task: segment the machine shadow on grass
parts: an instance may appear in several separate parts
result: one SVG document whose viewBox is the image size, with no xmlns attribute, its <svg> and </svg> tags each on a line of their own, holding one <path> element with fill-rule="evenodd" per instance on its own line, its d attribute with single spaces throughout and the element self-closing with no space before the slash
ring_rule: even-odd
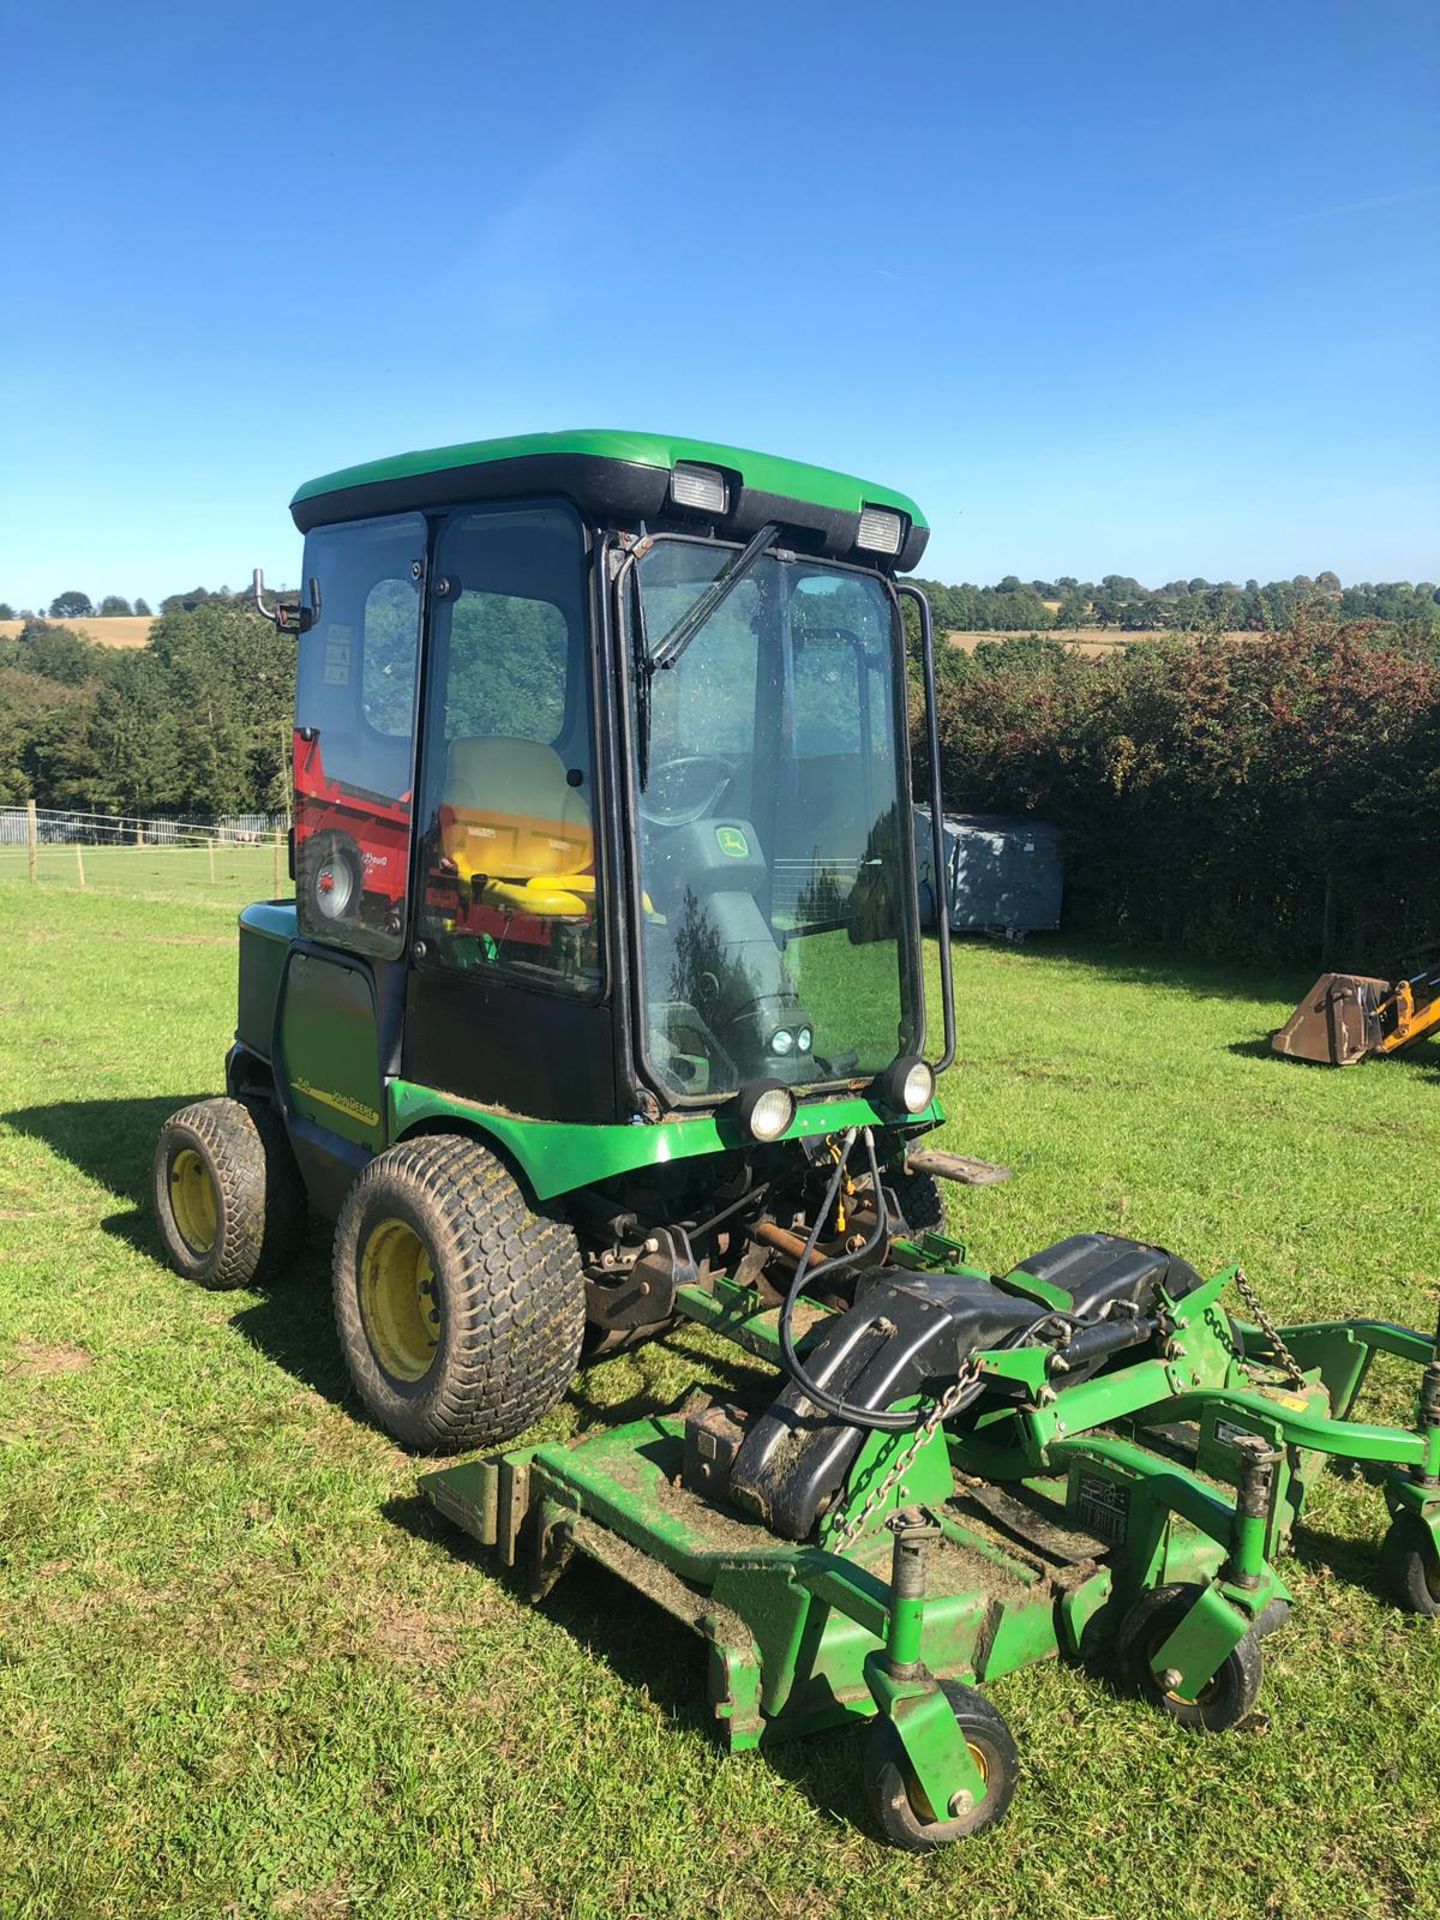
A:
<svg viewBox="0 0 1440 1920">
<path fill-rule="evenodd" d="M 700 1736 L 713 1751 L 717 1765 L 727 1761 L 706 1693 L 706 1643 L 654 1602 L 583 1554 L 577 1554 L 561 1579 L 538 1606 L 545 1617 L 568 1636 L 585 1656 L 610 1669 L 627 1688 L 653 1702 L 676 1729 Z M 859 1781 L 864 1726 L 838 1726 L 819 1741 L 790 1739 L 763 1745 L 760 1753 L 743 1756 L 742 1764 L 767 1768 L 802 1791 L 822 1818 L 842 1831 L 867 1826 Z M 387 1521 L 426 1546 L 489 1577 L 519 1605 L 530 1604 L 526 1564 L 509 1567 L 451 1524 L 418 1494 L 390 1500 L 380 1510 Z"/>
<path fill-rule="evenodd" d="M 181 1106 L 213 1096 L 213 1089 L 196 1092 L 147 1097 L 58 1102 L 0 1113 L 0 1120 L 45 1145 L 89 1178 L 105 1186 L 115 1197 L 135 1202 L 138 1214 L 116 1214 L 101 1223 L 105 1230 L 158 1256 L 161 1243 L 149 1224 L 148 1199 L 152 1159 L 157 1135 L 165 1120 Z"/>
<path fill-rule="evenodd" d="M 214 1094 L 207 1090 L 140 1098 L 59 1102 L 4 1112 L 0 1120 L 43 1144 L 126 1204 L 96 1221 L 101 1230 L 163 1265 L 165 1257 L 150 1206 L 151 1159 L 163 1121 L 180 1108 Z M 235 1313 L 231 1325 L 290 1375 L 338 1405 L 351 1398 L 348 1378 L 334 1330 L 329 1281 L 329 1224 L 312 1217 L 305 1240 L 285 1277 Z M 584 1360 L 568 1395 L 579 1434 L 611 1421 L 627 1421 L 674 1412 L 685 1396 L 668 1387 L 645 1388 L 622 1399 L 607 1398 L 602 1388 L 609 1358 Z M 739 1390 L 763 1377 L 734 1353 L 712 1351 L 713 1343 L 681 1335 L 667 1343 L 666 1351 L 701 1369 L 731 1390 Z M 365 1417 L 357 1402 L 352 1409 L 362 1425 Z"/>
</svg>

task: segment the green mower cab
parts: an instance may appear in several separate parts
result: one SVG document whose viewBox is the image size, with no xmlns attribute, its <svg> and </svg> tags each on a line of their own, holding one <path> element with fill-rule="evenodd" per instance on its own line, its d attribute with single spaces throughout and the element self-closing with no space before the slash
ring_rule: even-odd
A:
<svg viewBox="0 0 1440 1920">
<path fill-rule="evenodd" d="M 982 1830 L 1005 1812 L 1017 1777 L 1014 1744 L 981 1684 L 1040 1658 L 1110 1656 L 1149 1700 L 1187 1725 L 1217 1731 L 1248 1715 L 1259 1689 L 1262 1642 L 1290 1599 L 1276 1567 L 1318 1455 L 1382 1464 L 1392 1520 L 1385 1559 L 1404 1605 L 1440 1614 L 1440 1349 L 1429 1335 L 1359 1320 L 1291 1329 L 1235 1321 L 1219 1302 L 1236 1269 L 1206 1279 L 1163 1248 L 1084 1233 L 991 1275 L 945 1235 L 940 1180 L 983 1181 L 1002 1172 L 926 1146 L 955 1038 L 946 911 L 937 911 L 941 1042 L 929 1039 L 917 904 L 908 715 L 911 684 L 924 705 L 933 832 L 942 832 L 931 630 L 924 597 L 896 577 L 919 562 L 928 529 L 906 496 L 834 472 L 706 443 L 606 431 L 474 443 L 355 467 L 308 484 L 291 505 L 306 545 L 299 605 L 261 610 L 298 637 L 293 900 L 241 914 L 239 1016 L 225 1096 L 177 1112 L 157 1144 L 153 1198 L 176 1269 L 206 1287 L 246 1286 L 279 1270 L 311 1210 L 334 1221 L 335 1326 L 356 1391 L 371 1417 L 414 1451 L 492 1451 L 423 1477 L 431 1501 L 545 1592 L 578 1550 L 682 1618 L 708 1644 L 711 1697 L 731 1747 L 869 1718 L 868 1798 L 887 1838 L 920 1850 Z M 748 1386 L 566 1445 L 511 1445 L 564 1396 L 578 1363 L 683 1322 L 708 1326 L 749 1355 Z M 1376 1352 L 1419 1367 L 1414 1429 L 1368 1426 L 1349 1417 Z"/>
</svg>

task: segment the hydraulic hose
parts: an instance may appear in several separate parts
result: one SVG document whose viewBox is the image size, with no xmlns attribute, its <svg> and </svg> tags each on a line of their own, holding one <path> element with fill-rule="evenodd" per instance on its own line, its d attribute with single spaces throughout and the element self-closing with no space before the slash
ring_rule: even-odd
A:
<svg viewBox="0 0 1440 1920">
<path fill-rule="evenodd" d="M 852 1405 L 816 1383 L 806 1371 L 795 1348 L 792 1331 L 793 1313 L 802 1289 L 822 1277 L 846 1269 L 874 1250 L 890 1225 L 871 1129 L 849 1129 L 842 1150 L 778 1315 L 778 1334 L 783 1368 L 787 1375 L 813 1403 L 842 1422 L 865 1430 L 899 1432 L 915 1430 L 931 1415 L 934 1403 L 904 1412 L 873 1410 Z M 834 1256 L 812 1268 L 809 1263 L 823 1226 L 836 1199 L 859 1130 L 863 1132 L 877 1215 L 874 1229 L 861 1248 Z M 960 1411 L 984 1389 L 981 1381 L 955 1410 Z"/>
</svg>

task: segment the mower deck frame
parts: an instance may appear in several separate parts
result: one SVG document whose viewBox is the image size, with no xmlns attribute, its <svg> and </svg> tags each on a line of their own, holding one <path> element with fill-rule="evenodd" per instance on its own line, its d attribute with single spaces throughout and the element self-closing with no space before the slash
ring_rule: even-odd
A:
<svg viewBox="0 0 1440 1920">
<path fill-rule="evenodd" d="M 1026 1393 L 983 1412 L 966 1433 L 931 1430 L 895 1486 L 886 1477 L 910 1435 L 870 1433 L 815 1541 L 793 1542 L 696 1485 L 685 1412 L 650 1417 L 568 1444 L 520 1448 L 422 1476 L 421 1489 L 439 1509 L 508 1564 L 527 1563 L 532 1598 L 543 1598 L 577 1552 L 607 1568 L 699 1634 L 709 1646 L 709 1697 L 731 1751 L 879 1715 L 890 1719 L 915 1780 L 932 1807 L 972 1807 L 987 1790 L 940 1684 L 978 1685 L 1043 1659 L 1089 1657 L 1114 1639 L 1140 1597 L 1178 1584 L 1190 1598 L 1177 1624 L 1147 1653 L 1150 1672 L 1168 1700 L 1196 1704 L 1244 1637 L 1261 1636 L 1286 1616 L 1289 1593 L 1274 1567 L 1302 1507 L 1309 1464 L 1318 1456 L 1388 1465 L 1386 1503 L 1419 1519 L 1440 1562 L 1440 1359 L 1434 1339 L 1377 1321 L 1318 1323 L 1280 1331 L 1306 1370 L 1301 1384 L 1275 1366 L 1264 1334 L 1232 1324 L 1217 1304 L 1233 1267 L 1166 1307 L 1175 1329 L 1161 1358 L 1138 1361 L 1057 1392 L 1047 1384 L 1045 1349 L 1019 1346 L 977 1356 L 980 1369 Z M 751 1290 L 723 1281 L 681 1290 L 678 1311 L 766 1361 L 778 1360 L 776 1316 Z M 1414 1432 L 1346 1419 L 1377 1352 L 1423 1367 Z M 932 1234 L 898 1248 L 904 1262 L 965 1272 L 957 1244 Z M 799 1322 L 810 1345 L 832 1310 L 808 1301 Z M 919 1540 L 927 1549 L 920 1579 L 902 1573 L 902 1548 Z M 1032 1283 L 1020 1273 L 1003 1282 L 1022 1291 Z"/>
</svg>

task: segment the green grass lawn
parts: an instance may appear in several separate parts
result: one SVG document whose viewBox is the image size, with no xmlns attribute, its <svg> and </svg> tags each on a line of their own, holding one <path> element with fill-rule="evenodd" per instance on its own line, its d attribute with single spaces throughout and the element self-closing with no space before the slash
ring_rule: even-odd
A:
<svg viewBox="0 0 1440 1920">
<path fill-rule="evenodd" d="M 730 1760 L 711 1741 L 700 1644 L 598 1570 L 576 1570 L 538 1610 L 416 1501 L 413 1461 L 356 1415 L 328 1323 L 325 1234 L 317 1228 L 291 1282 L 272 1294 L 205 1295 L 161 1267 L 144 1198 L 153 1132 L 166 1111 L 217 1086 L 233 1018 L 235 947 L 228 911 L 0 884 L 0 1916 L 495 1916 L 1016 1914 L 1056 1920 L 1423 1915 L 1440 1907 L 1440 1629 L 1394 1612 L 1375 1590 L 1380 1498 L 1366 1482 L 1322 1474 L 1295 1563 L 1296 1617 L 1267 1644 L 1263 1713 L 1248 1731 L 1197 1739 L 1069 1667 L 1034 1668 L 992 1689 L 1021 1743 L 1025 1774 L 1009 1822 L 979 1843 L 924 1860 L 889 1852 L 867 1837 L 858 1782 L 859 1736 L 839 1734 Z M 1440 1066 L 1436 1051 L 1332 1074 L 1272 1059 L 1262 1043 L 1308 979 L 1166 966 L 1040 941 L 1021 951 L 966 944 L 957 950 L 960 1055 L 946 1085 L 946 1145 L 1014 1167 L 1007 1187 L 953 1192 L 952 1225 L 982 1261 L 1002 1265 L 1081 1227 L 1156 1237 L 1205 1267 L 1239 1255 L 1275 1309 L 1288 1315 L 1362 1310 L 1429 1326 L 1435 1313 Z M 717 1351 L 692 1332 L 586 1371 L 545 1429 L 559 1435 L 677 1395 Z M 1399 1382 L 1383 1376 L 1370 1406 L 1403 1417 Z"/>
</svg>

